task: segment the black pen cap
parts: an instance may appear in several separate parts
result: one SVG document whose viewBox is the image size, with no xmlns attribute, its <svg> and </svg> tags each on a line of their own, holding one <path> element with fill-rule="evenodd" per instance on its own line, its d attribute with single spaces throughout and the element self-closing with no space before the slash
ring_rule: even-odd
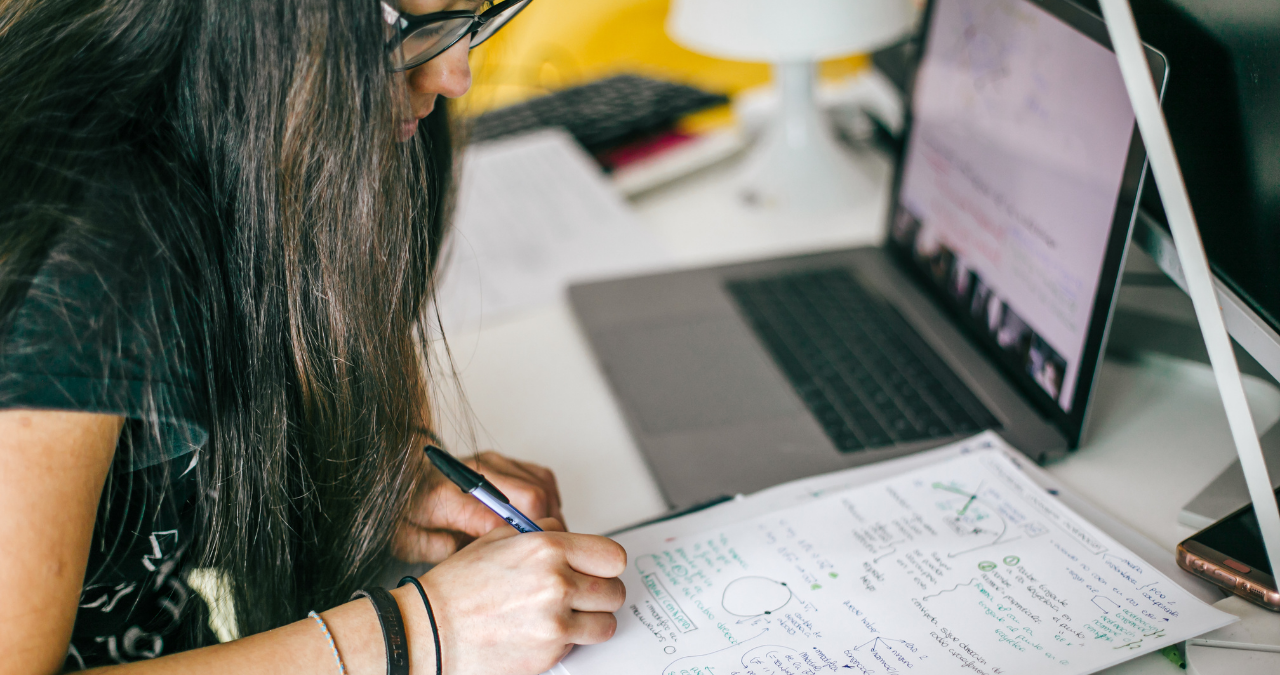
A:
<svg viewBox="0 0 1280 675">
<path fill-rule="evenodd" d="M 500 491 L 481 474 L 467 466 L 436 445 L 432 444 L 426 444 L 424 450 L 432 464 L 463 491 L 469 493 L 478 487 L 483 486 L 485 490 L 505 503 L 510 503 L 505 495 Z"/>
<path fill-rule="evenodd" d="M 442 449 L 432 444 L 427 444 L 424 449 L 430 461 L 438 469 L 449 479 L 456 484 L 465 492 L 469 492 L 485 482 L 483 476 L 450 455 Z"/>
</svg>

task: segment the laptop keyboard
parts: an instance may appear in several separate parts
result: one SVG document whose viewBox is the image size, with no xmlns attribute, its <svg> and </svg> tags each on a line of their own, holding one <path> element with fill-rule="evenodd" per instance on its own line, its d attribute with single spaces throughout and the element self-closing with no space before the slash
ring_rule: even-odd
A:
<svg viewBox="0 0 1280 675">
<path fill-rule="evenodd" d="M 820 270 L 730 283 L 726 286 L 755 332 L 837 448 L 844 452 L 971 433 L 997 426 L 997 421 L 892 306 L 870 294 L 845 270 Z"/>
</svg>

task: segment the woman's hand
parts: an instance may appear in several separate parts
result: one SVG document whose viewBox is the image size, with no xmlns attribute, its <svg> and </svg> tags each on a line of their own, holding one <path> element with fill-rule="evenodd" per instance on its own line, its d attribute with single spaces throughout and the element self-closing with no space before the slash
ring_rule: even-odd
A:
<svg viewBox="0 0 1280 675">
<path fill-rule="evenodd" d="M 420 578 L 430 597 L 439 628 L 444 672 L 448 675 L 538 675 L 562 659 L 574 644 L 595 644 L 611 638 L 617 627 L 613 614 L 625 601 L 625 587 L 617 577 L 626 567 L 626 551 L 614 541 L 599 536 L 565 533 L 557 520 L 545 519 L 537 523 L 547 532 L 518 534 L 510 526 L 496 529 L 458 552 Z M 430 647 L 414 656 L 419 663 L 435 660 Z"/>
<path fill-rule="evenodd" d="M 469 494 L 464 493 L 433 466 L 408 513 L 397 531 L 393 546 L 393 555 L 401 561 L 438 563 L 475 539 L 499 527 L 510 528 L 502 519 Z M 550 517 L 563 522 L 560 498 L 554 474 L 547 468 L 510 459 L 493 452 L 483 452 L 476 458 L 465 459 L 464 463 L 480 472 L 508 497 L 513 505 L 533 520 Z"/>
</svg>

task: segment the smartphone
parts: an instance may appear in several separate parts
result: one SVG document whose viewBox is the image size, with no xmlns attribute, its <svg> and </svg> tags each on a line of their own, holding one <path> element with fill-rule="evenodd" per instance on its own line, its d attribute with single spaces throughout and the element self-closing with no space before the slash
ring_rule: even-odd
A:
<svg viewBox="0 0 1280 675">
<path fill-rule="evenodd" d="M 1280 596 L 1273 570 L 1268 560 L 1256 516 L 1251 503 L 1182 542 L 1177 549 L 1177 559 L 1179 566 L 1269 610 L 1280 612 Z M 1280 500 L 1280 489 L 1276 496 Z"/>
</svg>

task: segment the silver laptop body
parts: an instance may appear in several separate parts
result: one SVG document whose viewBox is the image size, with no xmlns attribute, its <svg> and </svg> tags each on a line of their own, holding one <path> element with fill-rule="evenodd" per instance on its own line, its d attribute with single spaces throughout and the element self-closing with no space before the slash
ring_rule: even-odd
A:
<svg viewBox="0 0 1280 675">
<path fill-rule="evenodd" d="M 1127 99 L 1117 103 L 1115 87 L 1123 89 L 1101 19 L 1064 0 L 934 0 L 922 18 L 921 67 L 910 102 L 903 154 L 894 183 L 890 236 L 884 245 L 578 285 L 569 290 L 571 304 L 636 440 L 671 507 L 685 508 L 725 495 L 751 492 L 780 482 L 911 453 L 970 435 L 969 430 L 841 452 L 830 426 L 799 391 L 730 288 L 739 281 L 785 278 L 811 271 L 848 273 L 870 296 L 889 305 L 990 414 L 985 423 L 1038 463 L 1062 457 L 1080 441 L 1146 164 Z M 1070 185 L 1095 202 L 1106 197 L 1113 206 L 1064 219 L 1061 209 L 1039 202 L 1017 212 L 1022 179 L 1010 181 L 1003 196 L 981 183 L 983 166 L 1019 169 L 1017 149 L 1007 153 L 1008 139 L 982 140 L 960 115 L 928 109 L 934 89 L 955 96 L 956 81 L 1003 101 L 1009 93 L 987 89 L 974 54 L 989 53 L 991 45 L 956 45 L 985 31 L 1007 46 L 1038 49 L 1044 78 L 1061 69 L 1065 86 L 1081 91 L 1046 94 L 1045 105 L 1096 95 L 1088 108 L 1111 106 L 1108 114 L 1063 123 L 1077 132 L 1097 123 L 1115 134 L 1083 169 L 1070 165 L 1073 139 L 1063 140 L 1062 159 L 1030 158 L 1026 175 L 1043 172 L 1049 185 Z M 1024 241 L 1022 230 L 1009 229 L 1002 241 L 1022 242 L 1014 252 L 1038 261 L 1031 274 L 1070 276 L 1069 252 L 1091 250 L 1080 278 L 1066 278 L 1051 304 L 1071 329 L 1053 326 L 1053 317 L 1036 322 L 1044 307 L 1014 297 L 1027 289 L 1011 282 L 1008 271 L 959 244 L 969 241 L 953 215 L 936 206 L 929 185 L 947 194 L 944 180 L 975 188 L 973 199 L 1023 218 L 1008 228 L 1044 226 L 1044 241 Z M 1164 83 L 1165 67 L 1157 52 L 1148 51 L 1158 82 Z M 943 169 L 935 151 L 953 139 Z M 1058 226 L 1032 222 L 1039 209 Z M 1003 75 L 1016 86 L 1016 61 Z M 1014 321 L 1022 339 L 1004 339 Z M 1070 309 L 1088 320 L 1070 323 Z M 1007 249 L 993 257 L 1010 261 Z M 1070 79 L 1082 69 L 1091 77 Z M 1107 150 L 1121 138 L 1120 151 Z"/>
</svg>

